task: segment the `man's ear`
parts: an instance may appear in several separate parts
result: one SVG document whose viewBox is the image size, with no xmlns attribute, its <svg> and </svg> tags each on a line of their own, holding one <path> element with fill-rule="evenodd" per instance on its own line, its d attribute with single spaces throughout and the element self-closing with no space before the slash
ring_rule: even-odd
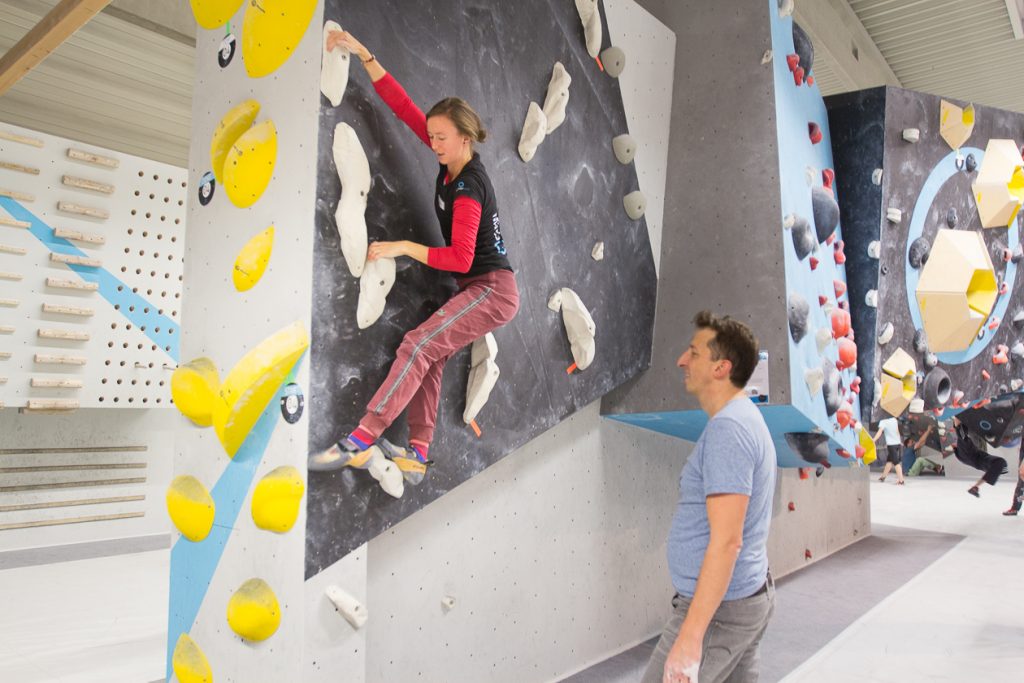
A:
<svg viewBox="0 0 1024 683">
<path fill-rule="evenodd" d="M 716 365 L 715 374 L 716 379 L 728 379 L 732 368 L 732 362 L 726 359 L 723 359 Z"/>
</svg>

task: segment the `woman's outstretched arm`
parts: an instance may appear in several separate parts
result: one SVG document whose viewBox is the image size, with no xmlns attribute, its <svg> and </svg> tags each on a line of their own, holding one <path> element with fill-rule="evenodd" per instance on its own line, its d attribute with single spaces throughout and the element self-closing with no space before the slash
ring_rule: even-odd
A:
<svg viewBox="0 0 1024 683">
<path fill-rule="evenodd" d="M 358 58 L 367 72 L 378 94 L 399 118 L 429 147 L 430 143 L 427 132 L 425 115 L 410 98 L 398 81 L 385 70 L 373 54 L 361 43 L 347 31 L 333 31 L 328 35 L 327 46 L 329 51 L 342 46 Z"/>
</svg>

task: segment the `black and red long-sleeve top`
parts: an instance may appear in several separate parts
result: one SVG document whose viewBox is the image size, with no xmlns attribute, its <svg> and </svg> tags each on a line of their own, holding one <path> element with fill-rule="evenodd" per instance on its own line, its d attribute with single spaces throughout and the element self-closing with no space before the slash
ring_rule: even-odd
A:
<svg viewBox="0 0 1024 683">
<path fill-rule="evenodd" d="M 439 270 L 449 271 L 469 277 L 503 269 L 511 270 L 502 236 L 497 204 L 493 188 L 479 154 L 475 153 L 456 178 L 449 178 L 446 165 L 441 164 L 437 178 L 434 205 L 446 246 L 428 248 L 428 265 Z M 411 99 L 401 85 L 389 73 L 374 83 L 375 90 L 392 111 L 429 147 L 430 143 L 424 114 Z"/>
</svg>

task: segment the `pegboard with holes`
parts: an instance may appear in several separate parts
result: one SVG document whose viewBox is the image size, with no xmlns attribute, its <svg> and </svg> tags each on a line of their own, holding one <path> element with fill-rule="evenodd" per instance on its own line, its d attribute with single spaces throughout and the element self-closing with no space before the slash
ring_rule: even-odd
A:
<svg viewBox="0 0 1024 683">
<path fill-rule="evenodd" d="M 178 361 L 187 186 L 187 174 L 184 169 L 0 123 L 0 299 L 6 303 L 0 309 L 0 400 L 6 407 L 45 410 L 99 407 L 144 408 L 170 405 L 169 378 Z"/>
</svg>

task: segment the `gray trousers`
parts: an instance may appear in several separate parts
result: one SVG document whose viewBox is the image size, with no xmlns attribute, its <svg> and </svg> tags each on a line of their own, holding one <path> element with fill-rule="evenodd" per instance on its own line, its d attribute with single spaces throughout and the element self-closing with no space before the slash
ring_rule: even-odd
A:
<svg viewBox="0 0 1024 683">
<path fill-rule="evenodd" d="M 704 638 L 698 677 L 700 683 L 756 683 L 759 673 L 759 645 L 775 606 L 775 583 L 769 575 L 767 590 L 746 598 L 722 602 L 712 619 Z M 667 656 L 677 637 L 691 602 L 690 598 L 677 595 L 672 599 L 673 610 L 654 651 L 641 683 L 661 683 Z"/>
</svg>

